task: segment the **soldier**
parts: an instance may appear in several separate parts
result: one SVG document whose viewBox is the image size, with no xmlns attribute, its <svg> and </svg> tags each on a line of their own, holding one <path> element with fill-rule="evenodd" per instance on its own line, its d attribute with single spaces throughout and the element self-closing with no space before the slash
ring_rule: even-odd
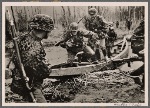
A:
<svg viewBox="0 0 150 108">
<path fill-rule="evenodd" d="M 144 34 L 144 27 L 145 25 L 144 20 L 141 20 L 140 24 L 139 25 L 134 31 L 134 35 L 139 36 L 143 36 Z"/>
<path fill-rule="evenodd" d="M 49 65 L 50 67 L 49 63 L 47 63 L 45 58 L 46 54 L 41 42 L 43 40 L 41 39 L 46 39 L 48 38 L 48 34 L 52 31 L 54 27 L 54 23 L 52 18 L 50 16 L 42 14 L 36 14 L 31 20 L 29 24 L 29 26 L 31 29 L 31 31 L 27 34 L 21 35 L 23 36 L 18 37 L 18 44 L 20 52 L 21 59 L 26 72 L 27 76 L 29 79 L 29 85 L 30 85 L 32 89 L 31 90 L 36 100 L 36 102 L 41 103 L 45 103 L 47 102 L 45 98 L 42 93 L 42 87 L 43 79 L 47 77 L 51 71 Z M 22 76 L 19 71 L 20 71 L 17 60 L 17 59 L 16 55 L 13 60 L 15 67 L 12 72 L 12 80 L 11 89 L 13 92 L 18 94 L 22 96 L 30 102 L 31 100 L 31 98 L 23 80 Z"/>
<path fill-rule="evenodd" d="M 117 34 L 115 32 L 113 27 L 110 27 L 108 33 L 107 32 L 108 38 L 106 40 L 106 46 L 108 57 L 110 58 L 112 54 L 111 53 L 112 46 L 114 45 L 114 41 L 116 40 Z"/>
<path fill-rule="evenodd" d="M 145 31 L 144 33 L 145 27 L 144 28 L 145 25 L 144 20 L 141 20 L 140 24 L 138 26 L 134 31 L 133 33 L 133 37 L 131 39 L 131 47 L 133 51 L 133 53 L 134 53 L 138 54 L 139 52 L 140 51 L 144 49 L 144 39 Z"/>
<path fill-rule="evenodd" d="M 132 23 L 131 19 L 126 19 L 126 26 L 129 31 L 130 31 Z"/>
<path fill-rule="evenodd" d="M 94 8 L 90 8 L 88 12 L 90 16 L 89 17 L 85 17 L 84 20 L 84 24 L 87 30 L 93 31 L 94 32 L 98 34 L 100 42 L 99 47 L 100 47 L 99 50 L 102 50 L 103 54 L 107 61 L 108 57 L 106 53 L 105 38 L 107 37 L 107 33 L 105 32 L 107 32 L 106 28 L 107 24 L 105 20 L 102 16 L 97 15 L 97 10 Z M 89 39 L 89 43 L 90 47 L 91 45 L 92 41 L 91 43 Z M 98 56 L 97 53 L 96 55 Z"/>
<path fill-rule="evenodd" d="M 144 57 L 145 52 L 143 51 L 145 51 L 144 46 L 144 37 L 145 31 L 144 33 L 145 28 L 145 24 L 144 20 L 141 20 L 141 21 L 139 25 L 134 31 L 134 35 L 131 40 L 131 45 L 133 52 L 134 53 L 138 55 L 138 56 L 143 58 L 142 62 L 143 60 L 143 62 L 144 63 Z M 144 92 L 144 88 L 145 82 L 144 83 L 145 75 L 145 71 L 144 66 L 145 64 L 143 64 L 143 65 L 141 69 L 140 67 L 140 70 L 134 72 L 129 75 L 133 76 L 133 78 L 135 82 L 136 83 L 140 85 L 142 90 L 140 91 Z M 139 77 L 135 77 L 135 76 L 139 76 L 141 75 L 143 76 L 142 81 L 143 82 L 141 82 Z"/>
<path fill-rule="evenodd" d="M 141 91 L 144 92 L 145 88 L 145 70 L 144 65 L 145 67 L 144 61 L 144 57 L 145 49 L 141 50 L 143 51 L 140 51 L 138 55 L 140 56 L 138 57 L 142 57 L 142 60 L 143 64 L 141 68 L 136 71 L 130 73 L 130 77 L 133 78 L 135 83 L 141 86 Z M 142 82 L 140 79 L 140 75 L 142 75 Z"/>
<path fill-rule="evenodd" d="M 85 55 L 89 57 L 93 57 L 95 54 L 95 52 L 88 46 L 84 43 L 84 41 L 83 37 L 90 38 L 96 41 L 95 42 L 98 40 L 95 38 L 98 38 L 97 34 L 93 32 L 80 28 L 78 28 L 78 24 L 75 22 L 74 22 L 70 24 L 69 32 L 68 30 L 64 37 L 64 39 L 57 43 L 55 46 L 62 45 L 60 46 L 65 46 L 66 50 L 67 48 L 68 56 L 68 63 L 72 64 L 73 60 L 74 62 L 75 57 L 78 52 L 83 51 Z M 93 58 L 92 61 L 94 63 L 98 63 L 97 60 Z"/>
<path fill-rule="evenodd" d="M 120 27 L 119 26 L 119 21 L 116 21 L 116 28 Z"/>
</svg>

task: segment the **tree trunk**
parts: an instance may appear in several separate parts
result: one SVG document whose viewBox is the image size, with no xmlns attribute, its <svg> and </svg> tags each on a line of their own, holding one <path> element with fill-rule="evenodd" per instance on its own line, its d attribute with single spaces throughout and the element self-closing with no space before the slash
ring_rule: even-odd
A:
<svg viewBox="0 0 150 108">
<path fill-rule="evenodd" d="M 62 23 L 65 23 L 65 27 L 68 26 L 68 21 L 66 17 L 65 10 L 63 6 L 61 6 L 63 11 L 63 15 L 65 22 Z"/>
<path fill-rule="evenodd" d="M 75 5 L 74 8 L 74 22 L 76 19 L 76 14 Z"/>
</svg>

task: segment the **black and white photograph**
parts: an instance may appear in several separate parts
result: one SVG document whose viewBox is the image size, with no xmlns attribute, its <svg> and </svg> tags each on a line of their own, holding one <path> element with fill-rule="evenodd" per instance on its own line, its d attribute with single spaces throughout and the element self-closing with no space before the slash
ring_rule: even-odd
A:
<svg viewBox="0 0 150 108">
<path fill-rule="evenodd" d="M 3 2 L 2 5 L 2 79 L 2 105 L 5 106 L 148 106 L 148 3 L 140 2 L 104 2 L 57 2 L 58 3 L 50 2 Z"/>
</svg>

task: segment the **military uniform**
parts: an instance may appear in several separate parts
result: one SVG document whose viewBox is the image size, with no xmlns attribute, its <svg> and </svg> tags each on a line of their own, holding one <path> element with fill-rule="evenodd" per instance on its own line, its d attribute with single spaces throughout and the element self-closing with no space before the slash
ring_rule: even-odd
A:
<svg viewBox="0 0 150 108">
<path fill-rule="evenodd" d="M 126 26 L 128 29 L 129 31 L 131 29 L 132 21 L 127 19 L 126 20 Z"/>
<path fill-rule="evenodd" d="M 116 40 L 117 35 L 113 29 L 111 29 L 107 32 L 108 38 L 106 40 L 106 45 L 107 49 L 106 47 L 108 56 L 110 59 L 110 57 L 112 54 L 111 55 L 111 50 L 114 44 L 115 38 Z"/>
<path fill-rule="evenodd" d="M 145 33 L 144 32 L 145 28 L 144 30 L 145 26 L 144 28 L 145 25 L 143 20 L 142 20 L 139 25 L 134 31 L 134 35 L 133 36 L 131 39 L 131 48 L 133 49 L 133 53 L 138 54 L 140 53 L 138 52 L 144 49 L 144 35 Z"/>
<path fill-rule="evenodd" d="M 144 38 L 145 30 L 144 32 L 145 28 L 145 24 L 144 20 L 142 20 L 139 25 L 134 31 L 134 35 L 131 40 L 131 47 L 133 51 L 133 53 L 138 54 L 138 56 L 142 57 L 143 58 L 142 61 L 144 62 L 144 50 L 145 52 L 144 45 Z M 144 63 L 143 65 L 141 68 L 134 72 L 130 73 L 131 76 L 139 76 L 141 75 L 143 76 L 142 81 L 143 82 L 141 82 L 139 77 L 135 77 L 135 78 L 133 77 L 133 78 L 135 82 L 136 83 L 142 86 L 140 87 L 143 89 L 144 89 L 145 81 L 144 83 L 145 79 L 145 72 Z"/>
<path fill-rule="evenodd" d="M 34 30 L 38 30 L 38 34 L 40 30 L 41 33 L 45 32 L 45 37 L 47 35 L 46 33 L 52 30 L 53 28 L 53 22 L 51 18 L 49 16 L 41 14 L 38 14 L 34 16 L 29 25 L 30 26 L 32 31 L 30 33 L 22 35 L 23 36 L 18 36 L 17 40 L 22 64 L 23 64 L 26 74 L 29 79 L 29 84 L 32 89 L 31 90 L 32 94 L 33 92 L 34 97 L 38 103 L 46 103 L 46 100 L 42 93 L 42 87 L 43 79 L 49 76 L 51 70 L 50 69 L 50 65 L 45 58 L 46 54 L 41 42 L 42 38 L 43 39 L 42 35 L 41 37 L 39 37 L 33 33 Z M 19 67 L 19 66 L 16 54 L 13 60 L 15 67 L 12 72 L 12 80 L 11 89 L 13 92 L 18 94 L 24 97 L 28 101 L 32 101 L 27 88 L 24 81 L 22 74 L 19 73 L 22 73 Z"/>
<path fill-rule="evenodd" d="M 83 21 L 84 21 L 84 26 L 85 24 L 86 29 L 94 32 L 98 34 L 100 43 L 99 45 L 100 49 L 102 49 L 104 56 L 106 56 L 106 51 L 105 50 L 106 48 L 105 37 L 107 37 L 107 32 L 106 34 L 107 30 L 106 32 L 106 26 L 107 24 L 105 20 L 102 16 L 98 15 L 94 16 L 96 17 L 91 18 L 89 17 L 85 17 Z M 92 44 L 90 43 L 92 43 L 90 39 L 89 40 L 90 47 Z"/>
<path fill-rule="evenodd" d="M 144 27 L 145 25 L 143 20 L 142 20 L 139 25 L 134 31 L 134 34 L 138 36 L 143 36 L 144 34 Z"/>
<path fill-rule="evenodd" d="M 119 26 L 119 21 L 116 21 L 116 28 L 120 27 Z"/>
<path fill-rule="evenodd" d="M 91 56 L 95 54 L 93 50 L 88 46 L 85 44 L 84 45 L 84 41 L 83 37 L 94 39 L 92 40 L 95 41 L 95 43 L 98 37 L 95 33 L 81 28 L 77 30 L 77 33 L 74 37 L 71 33 L 71 31 L 68 31 L 64 37 L 65 38 L 61 41 L 64 42 L 66 44 L 66 48 L 68 52 L 68 62 L 71 63 L 72 63 L 75 58 L 75 56 L 78 52 L 83 51 L 84 51 L 84 52 L 87 56 Z"/>
<path fill-rule="evenodd" d="M 42 40 L 38 38 L 30 35 L 31 34 L 27 34 L 20 37 L 23 37 L 18 39 L 19 44 L 18 44 L 23 65 L 24 65 L 25 71 L 30 80 L 30 82 L 29 83 L 32 88 L 33 92 L 34 95 L 36 91 L 34 90 L 41 90 L 42 88 L 41 86 L 43 82 L 43 79 L 47 77 L 49 75 L 50 71 L 49 67 L 48 69 L 49 64 L 47 63 L 45 58 L 46 54 L 42 45 L 41 41 Z M 18 64 L 16 56 L 13 61 L 15 65 L 15 67 L 13 71 L 13 79 L 12 83 L 11 88 L 12 91 L 21 95 L 23 96 L 27 95 L 25 96 L 29 95 L 26 88 L 21 75 L 20 74 Z M 43 98 L 42 101 L 45 101 L 43 96 L 40 97 Z"/>
</svg>

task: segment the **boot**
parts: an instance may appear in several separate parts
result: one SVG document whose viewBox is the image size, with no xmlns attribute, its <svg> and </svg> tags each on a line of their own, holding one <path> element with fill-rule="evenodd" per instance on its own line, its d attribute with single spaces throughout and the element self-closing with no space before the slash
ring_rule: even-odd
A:
<svg viewBox="0 0 150 108">
<path fill-rule="evenodd" d="M 141 82 L 139 77 L 134 77 L 136 78 L 133 78 L 135 83 L 141 86 L 143 85 L 142 82 Z"/>
<path fill-rule="evenodd" d="M 91 57 L 92 63 L 93 64 L 98 64 L 99 62 L 97 59 L 96 55 L 94 55 Z"/>
</svg>

